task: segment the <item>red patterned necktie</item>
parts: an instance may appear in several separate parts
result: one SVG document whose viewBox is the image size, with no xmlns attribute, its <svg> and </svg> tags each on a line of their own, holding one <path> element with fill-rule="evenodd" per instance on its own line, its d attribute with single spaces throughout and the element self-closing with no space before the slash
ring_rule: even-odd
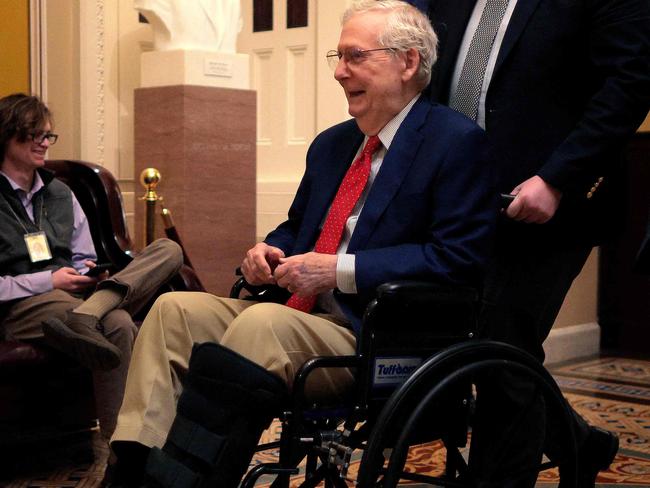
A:
<svg viewBox="0 0 650 488">
<path fill-rule="evenodd" d="M 381 142 L 377 136 L 370 136 L 361 154 L 351 165 L 343 179 L 332 203 L 319 237 L 314 248 L 315 253 L 335 254 L 339 246 L 344 227 L 349 216 L 356 204 L 367 182 L 370 172 L 372 155 L 381 147 Z M 303 297 L 293 294 L 286 303 L 287 306 L 309 313 L 312 309 L 316 301 L 316 296 Z"/>
</svg>

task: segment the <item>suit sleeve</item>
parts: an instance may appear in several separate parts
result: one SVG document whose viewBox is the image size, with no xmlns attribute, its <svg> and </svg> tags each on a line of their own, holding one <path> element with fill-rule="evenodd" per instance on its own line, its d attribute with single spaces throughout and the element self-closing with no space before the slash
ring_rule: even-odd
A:
<svg viewBox="0 0 650 488">
<path fill-rule="evenodd" d="M 605 168 L 613 163 L 628 137 L 632 135 L 647 114 L 650 107 L 650 3 L 646 0 L 600 0 L 591 2 L 590 11 L 584 14 L 588 16 L 589 56 L 598 80 L 594 91 L 574 129 L 556 149 L 537 174 L 546 181 L 563 191 L 569 190 L 592 168 Z"/>
</svg>

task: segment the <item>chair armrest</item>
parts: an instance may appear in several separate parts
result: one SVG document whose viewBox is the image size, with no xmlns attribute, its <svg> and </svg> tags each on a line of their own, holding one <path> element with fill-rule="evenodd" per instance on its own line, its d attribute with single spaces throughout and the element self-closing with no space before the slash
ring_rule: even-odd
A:
<svg viewBox="0 0 650 488">
<path fill-rule="evenodd" d="M 477 303 L 479 299 L 479 291 L 472 287 L 466 286 L 442 284 L 431 282 L 407 280 L 400 281 L 395 281 L 387 282 L 379 286 L 376 291 L 377 300 L 385 306 L 397 306 L 405 308 L 409 308 L 423 306 L 430 306 L 438 304 L 471 305 Z"/>
<path fill-rule="evenodd" d="M 48 354 L 42 349 L 31 344 L 25 342 L 10 340 L 5 341 L 0 341 L 0 377 L 15 373 L 16 371 L 21 370 L 26 367 L 32 367 L 46 364 L 49 360 Z"/>
<path fill-rule="evenodd" d="M 249 293 L 254 296 L 265 291 L 267 287 L 265 286 L 256 286 L 249 284 L 243 276 L 242 276 L 232 285 L 229 296 L 231 298 L 240 298 L 243 291 L 247 291 Z M 241 275 L 241 270 L 240 272 L 239 267 L 236 271 L 236 275 Z"/>
<path fill-rule="evenodd" d="M 308 378 L 315 370 L 329 368 L 347 368 L 351 369 L 356 368 L 362 364 L 361 358 L 356 355 L 349 355 L 347 356 L 320 356 L 312 358 L 303 363 L 296 373 L 294 378 L 293 389 L 294 406 L 297 411 L 302 411 L 308 406 L 309 402 L 307 398 L 306 386 Z"/>
<path fill-rule="evenodd" d="M 229 296 L 231 298 L 241 298 L 263 302 L 285 303 L 288 299 L 290 294 L 287 290 L 276 285 L 264 285 L 258 286 L 249 284 L 242 275 L 232 286 Z M 241 297 L 241 293 L 245 290 L 251 295 L 247 297 Z M 237 267 L 236 274 L 241 276 L 241 270 Z"/>
<path fill-rule="evenodd" d="M 367 307 L 364 315 L 361 338 L 369 338 L 375 331 L 394 332 L 395 324 L 399 324 L 399 334 L 414 331 L 424 330 L 445 335 L 462 331 L 475 330 L 480 294 L 474 287 L 421 281 L 403 280 L 384 283 L 377 288 L 376 297 Z"/>
</svg>

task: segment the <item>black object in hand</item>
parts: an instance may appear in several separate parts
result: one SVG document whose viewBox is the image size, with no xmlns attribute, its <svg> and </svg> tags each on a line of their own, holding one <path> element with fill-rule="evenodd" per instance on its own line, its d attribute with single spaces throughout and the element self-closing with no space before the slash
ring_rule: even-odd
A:
<svg viewBox="0 0 650 488">
<path fill-rule="evenodd" d="M 89 269 L 85 274 L 85 276 L 94 277 L 96 277 L 105 271 L 107 271 L 113 269 L 113 264 L 111 263 L 100 263 L 102 264 L 98 264 L 94 267 Z"/>
<path fill-rule="evenodd" d="M 514 200 L 516 195 L 502 193 L 501 195 L 500 193 L 500 200 L 501 208 L 505 210 L 506 209 L 507 209 L 510 204 Z"/>
</svg>

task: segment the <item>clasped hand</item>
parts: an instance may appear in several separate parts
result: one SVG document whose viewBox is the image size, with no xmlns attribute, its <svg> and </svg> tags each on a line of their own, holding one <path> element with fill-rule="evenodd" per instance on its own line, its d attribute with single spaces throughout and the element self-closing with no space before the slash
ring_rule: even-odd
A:
<svg viewBox="0 0 650 488">
<path fill-rule="evenodd" d="M 281 249 L 263 243 L 259 243 L 249 250 L 241 266 L 242 273 L 248 282 L 253 285 L 275 284 L 301 296 L 310 296 L 330 290 L 336 287 L 336 272 L 337 256 L 313 252 L 287 257 Z"/>
</svg>

